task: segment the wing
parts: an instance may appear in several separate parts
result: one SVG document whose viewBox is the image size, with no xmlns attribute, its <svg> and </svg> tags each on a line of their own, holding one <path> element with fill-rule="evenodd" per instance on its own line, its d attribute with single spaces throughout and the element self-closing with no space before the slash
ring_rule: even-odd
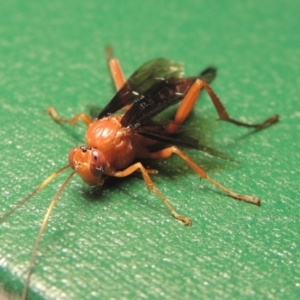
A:
<svg viewBox="0 0 300 300">
<path fill-rule="evenodd" d="M 183 65 L 164 58 L 159 58 L 148 62 L 143 65 L 135 72 L 132 75 L 124 85 L 117 93 L 107 105 L 100 113 L 97 118 L 99 119 L 107 116 L 119 110 L 125 106 L 141 99 L 142 99 L 149 89 L 162 79 L 166 80 L 173 77 L 178 78 L 183 77 Z"/>
<path fill-rule="evenodd" d="M 121 121 L 122 126 L 136 128 L 140 126 L 148 120 L 152 118 L 170 106 L 175 104 L 182 100 L 188 90 L 194 82 L 198 78 L 209 83 L 216 77 L 216 69 L 211 66 L 200 73 L 198 76 L 185 78 L 180 77 L 160 78 L 156 78 L 152 86 L 149 87 L 144 94 L 140 96 L 137 101 L 134 102 L 132 106 L 124 115 Z"/>
<path fill-rule="evenodd" d="M 161 142 L 165 144 L 178 146 L 188 148 L 196 149 L 209 154 L 215 156 L 231 161 L 235 161 L 234 159 L 227 155 L 219 151 L 206 146 L 201 144 L 198 140 L 182 133 L 166 133 L 164 126 L 153 123 L 153 124 L 146 126 L 138 127 L 134 132 L 145 137 Z"/>
</svg>

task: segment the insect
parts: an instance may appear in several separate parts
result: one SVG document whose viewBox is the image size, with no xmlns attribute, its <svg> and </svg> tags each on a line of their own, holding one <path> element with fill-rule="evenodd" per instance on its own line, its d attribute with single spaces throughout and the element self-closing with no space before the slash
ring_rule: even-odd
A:
<svg viewBox="0 0 300 300">
<path fill-rule="evenodd" d="M 216 76 L 216 68 L 208 67 L 197 76 L 184 78 L 182 65 L 164 58 L 155 59 L 144 64 L 126 81 L 123 76 L 119 61 L 113 56 L 111 47 L 106 47 L 107 59 L 111 74 L 117 90 L 116 94 L 95 119 L 83 113 L 79 113 L 70 119 L 62 119 L 53 107 L 49 107 L 47 111 L 54 120 L 60 123 L 73 125 L 82 120 L 87 127 L 86 137 L 86 145 L 75 147 L 69 151 L 68 164 L 52 174 L 41 183 L 34 191 L 21 201 L 10 211 L 0 218 L 0 222 L 2 222 L 60 174 L 69 168 L 73 170 L 61 186 L 52 200 L 46 213 L 33 248 L 22 298 L 26 299 L 30 280 L 38 247 L 50 215 L 60 195 L 71 179 L 74 174 L 78 174 L 86 184 L 93 186 L 102 185 L 108 177 L 123 177 L 128 176 L 135 172 L 140 172 L 148 189 L 154 192 L 168 208 L 172 216 L 186 225 L 191 225 L 191 221 L 188 217 L 178 214 L 153 182 L 150 175 L 157 173 L 157 170 L 144 168 L 143 159 L 166 159 L 174 154 L 180 157 L 199 177 L 207 180 L 228 195 L 236 199 L 260 205 L 260 200 L 255 197 L 236 193 L 225 187 L 213 179 L 199 166 L 186 155 L 180 148 L 192 148 L 223 158 L 228 158 L 223 153 L 203 145 L 197 140 L 181 133 L 178 130 L 193 108 L 201 90 L 206 90 L 210 97 L 221 120 L 240 126 L 259 129 L 272 125 L 279 120 L 279 116 L 275 115 L 260 123 L 250 124 L 238 121 L 230 118 L 224 106 L 209 85 Z M 167 123 L 160 123 L 153 118 L 169 107 L 180 102 L 173 120 Z M 151 150 L 158 145 L 160 149 Z"/>
</svg>

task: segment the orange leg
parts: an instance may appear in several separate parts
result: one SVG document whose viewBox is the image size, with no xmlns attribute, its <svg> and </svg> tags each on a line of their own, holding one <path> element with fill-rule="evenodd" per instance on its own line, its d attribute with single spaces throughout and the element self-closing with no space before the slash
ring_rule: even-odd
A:
<svg viewBox="0 0 300 300">
<path fill-rule="evenodd" d="M 239 200 L 252 203 L 256 205 L 260 205 L 260 201 L 259 199 L 252 196 L 238 194 L 234 192 L 223 186 L 219 183 L 210 177 L 208 175 L 205 171 L 194 162 L 185 154 L 176 147 L 172 146 L 161 150 L 157 152 L 154 152 L 149 154 L 149 158 L 158 159 L 164 159 L 169 158 L 172 154 L 176 154 L 186 162 L 200 177 L 207 180 L 218 188 L 232 197 Z"/>
<path fill-rule="evenodd" d="M 126 81 L 123 74 L 119 61 L 115 58 L 113 56 L 113 51 L 111 46 L 107 46 L 106 48 L 107 60 L 110 70 L 110 72 L 112 77 L 117 91 L 119 91 L 125 83 Z M 131 105 L 128 105 L 121 109 L 125 111 L 126 111 L 130 109 Z"/>
<path fill-rule="evenodd" d="M 130 166 L 124 170 L 123 171 L 119 171 L 113 172 L 109 175 L 117 177 L 125 177 L 137 171 L 141 172 L 148 189 L 156 193 L 167 207 L 172 215 L 177 219 L 181 221 L 186 225 L 189 226 L 192 224 L 190 219 L 184 216 L 179 215 L 174 209 L 168 201 L 163 195 L 155 186 L 148 173 L 150 173 L 143 166 L 140 162 L 139 162 Z"/>
<path fill-rule="evenodd" d="M 69 120 L 59 117 L 54 107 L 48 107 L 46 111 L 48 112 L 48 113 L 56 122 L 65 123 L 75 126 L 79 119 L 83 121 L 87 126 L 91 124 L 93 121 L 89 116 L 83 113 L 76 114 L 73 118 Z"/>
<path fill-rule="evenodd" d="M 174 120 L 167 126 L 166 130 L 171 133 L 176 131 L 178 128 L 186 118 L 194 106 L 200 92 L 203 88 L 207 91 L 216 109 L 220 119 L 224 121 L 232 123 L 236 125 L 241 126 L 260 129 L 268 126 L 278 121 L 280 116 L 276 115 L 271 117 L 260 123 L 254 124 L 250 124 L 238 121 L 230 118 L 224 106 L 218 97 L 207 83 L 199 79 L 197 79 L 190 88 L 186 94 L 177 111 Z"/>
<path fill-rule="evenodd" d="M 119 61 L 115 58 L 113 56 L 113 52 L 111 47 L 109 46 L 106 47 L 107 60 L 110 70 L 111 75 L 113 79 L 117 92 L 125 83 L 125 79 L 123 75 Z"/>
</svg>

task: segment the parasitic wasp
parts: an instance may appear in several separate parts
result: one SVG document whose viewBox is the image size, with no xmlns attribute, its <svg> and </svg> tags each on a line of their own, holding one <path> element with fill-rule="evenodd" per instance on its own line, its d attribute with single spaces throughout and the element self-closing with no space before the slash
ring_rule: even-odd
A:
<svg viewBox="0 0 300 300">
<path fill-rule="evenodd" d="M 5 220 L 38 192 L 44 188 L 55 178 L 67 169 L 72 169 L 71 173 L 63 183 L 52 200 L 45 215 L 32 251 L 22 299 L 26 299 L 31 276 L 38 247 L 51 213 L 58 199 L 74 174 L 78 174 L 86 184 L 93 186 L 101 186 L 108 177 L 126 177 L 135 172 L 140 172 L 148 189 L 154 192 L 159 197 L 169 210 L 172 216 L 186 225 L 191 225 L 191 221 L 188 217 L 178 214 L 169 202 L 153 182 L 150 175 L 159 171 L 145 168 L 142 162 L 146 159 L 166 159 L 174 154 L 178 156 L 201 178 L 205 179 L 231 197 L 260 206 L 260 200 L 252 196 L 235 193 L 210 177 L 201 167 L 187 156 L 180 148 L 187 148 L 196 149 L 221 158 L 229 159 L 225 154 L 201 144 L 198 140 L 178 131 L 180 127 L 195 105 L 201 90 L 205 90 L 212 101 L 221 120 L 240 126 L 251 128 L 260 129 L 270 126 L 279 120 L 279 116 L 275 115 L 260 123 L 254 124 L 249 124 L 230 118 L 223 104 L 209 85 L 216 76 L 216 69 L 212 67 L 207 68 L 197 76 L 185 78 L 183 65 L 164 58 L 154 59 L 144 64 L 125 81 L 119 61 L 113 55 L 111 47 L 106 47 L 107 59 L 110 70 L 117 92 L 111 100 L 94 119 L 84 113 L 80 113 L 69 119 L 60 118 L 53 106 L 46 110 L 56 122 L 74 125 L 79 121 L 83 121 L 87 127 L 85 138 L 86 145 L 75 147 L 69 151 L 68 164 L 56 171 L 47 178 L 25 198 L 15 205 L 13 209 L 0 218 L 0 223 Z M 159 114 L 171 106 L 179 103 L 173 120 L 167 123 L 162 123 L 154 119 Z M 154 146 L 159 146 L 158 149 L 152 150 Z"/>
</svg>

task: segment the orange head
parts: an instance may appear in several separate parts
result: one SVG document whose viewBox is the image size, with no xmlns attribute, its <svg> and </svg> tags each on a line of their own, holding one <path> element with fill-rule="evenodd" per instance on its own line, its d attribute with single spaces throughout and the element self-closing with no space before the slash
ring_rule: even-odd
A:
<svg viewBox="0 0 300 300">
<path fill-rule="evenodd" d="M 69 153 L 69 164 L 82 179 L 85 182 L 90 185 L 103 185 L 103 176 L 105 167 L 107 167 L 107 162 L 102 152 L 94 148 L 89 147 L 85 146 L 76 147 L 71 149 Z"/>
</svg>

